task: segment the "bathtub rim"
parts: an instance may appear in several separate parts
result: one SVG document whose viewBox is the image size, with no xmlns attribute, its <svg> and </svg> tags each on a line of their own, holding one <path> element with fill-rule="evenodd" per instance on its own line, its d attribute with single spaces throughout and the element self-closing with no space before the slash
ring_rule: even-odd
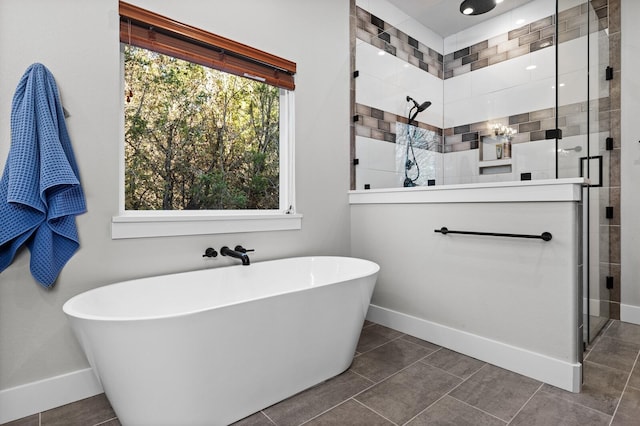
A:
<svg viewBox="0 0 640 426">
<path fill-rule="evenodd" d="M 149 280 L 161 277 L 178 277 L 194 273 L 219 270 L 231 268 L 246 268 L 246 266 L 236 264 L 210 268 L 198 269 L 158 275 L 145 276 L 107 284 L 84 291 L 69 298 L 62 306 L 62 310 L 69 319 L 99 322 L 130 322 L 167 320 L 194 315 L 216 309 L 222 309 L 245 303 L 249 303 L 269 298 L 326 287 L 378 275 L 380 267 L 377 263 L 367 259 L 349 256 L 299 256 L 259 261 L 251 264 L 255 265 L 280 262 L 291 260 L 299 260 L 312 261 L 316 259 L 347 259 L 347 261 L 355 261 L 367 266 L 357 274 L 349 275 L 338 281 L 330 282 L 311 287 L 301 287 L 286 291 L 280 291 L 269 294 L 262 294 L 258 297 L 239 300 L 219 305 L 187 310 L 179 312 L 159 315 L 121 316 L 111 316 L 88 314 L 84 312 L 79 312 L 73 306 L 83 298 L 88 297 L 92 294 L 105 291 L 109 288 L 126 286 L 138 281 Z"/>
</svg>

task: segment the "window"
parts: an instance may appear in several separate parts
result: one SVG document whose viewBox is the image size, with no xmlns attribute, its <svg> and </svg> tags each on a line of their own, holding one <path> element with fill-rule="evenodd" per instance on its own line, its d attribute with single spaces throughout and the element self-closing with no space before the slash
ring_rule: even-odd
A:
<svg viewBox="0 0 640 426">
<path fill-rule="evenodd" d="M 300 229 L 300 216 L 293 213 L 293 99 L 295 63 L 122 2 L 120 6 L 121 23 L 120 28 L 124 82 L 124 155 L 121 214 L 113 219 L 112 234 L 113 238 L 287 229 Z"/>
</svg>

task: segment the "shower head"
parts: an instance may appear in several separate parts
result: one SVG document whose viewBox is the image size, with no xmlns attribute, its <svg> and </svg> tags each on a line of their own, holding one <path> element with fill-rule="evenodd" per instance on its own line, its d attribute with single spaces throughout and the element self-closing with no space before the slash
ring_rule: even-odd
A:
<svg viewBox="0 0 640 426">
<path fill-rule="evenodd" d="M 430 101 L 426 101 L 421 104 L 418 104 L 414 99 L 409 96 L 406 97 L 407 102 L 412 102 L 415 106 L 412 108 L 416 108 L 418 113 L 423 111 L 428 108 L 431 104 L 431 102 Z"/>
<path fill-rule="evenodd" d="M 431 102 L 430 101 L 426 101 L 419 106 L 418 107 L 417 112 L 421 112 L 425 110 L 426 109 L 431 106 Z"/>
<path fill-rule="evenodd" d="M 426 101 L 421 104 L 418 104 L 414 99 L 409 96 L 406 97 L 407 102 L 412 102 L 414 106 L 410 108 L 410 114 L 415 108 L 415 111 L 412 116 L 411 114 L 409 120 L 409 124 L 411 124 L 418 114 L 426 109 L 430 106 L 431 106 L 431 102 L 430 101 Z"/>
</svg>

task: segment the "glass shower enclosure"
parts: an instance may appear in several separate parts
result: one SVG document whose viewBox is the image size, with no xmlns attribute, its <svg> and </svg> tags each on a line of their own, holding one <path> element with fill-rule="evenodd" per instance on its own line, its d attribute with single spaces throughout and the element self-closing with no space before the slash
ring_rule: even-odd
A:
<svg viewBox="0 0 640 426">
<path fill-rule="evenodd" d="M 355 0 L 352 39 L 354 62 L 354 87 L 352 155 L 352 189 L 367 189 L 584 177 L 590 181 L 583 194 L 584 225 L 588 236 L 583 243 L 584 340 L 589 343 L 609 317 L 608 263 L 609 238 L 603 225 L 609 203 L 609 153 L 611 122 L 609 71 L 608 0 L 504 0 L 488 13 L 469 17 L 459 12 L 460 2 L 437 0 L 416 3 L 399 0 Z"/>
</svg>

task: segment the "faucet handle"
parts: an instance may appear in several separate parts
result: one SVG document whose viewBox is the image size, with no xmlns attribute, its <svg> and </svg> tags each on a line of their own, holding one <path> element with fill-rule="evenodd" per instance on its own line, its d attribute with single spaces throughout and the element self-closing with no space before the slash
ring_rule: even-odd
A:
<svg viewBox="0 0 640 426">
<path fill-rule="evenodd" d="M 234 250 L 242 253 L 253 252 L 256 250 L 254 249 L 246 249 L 241 245 L 236 245 L 234 249 Z"/>
<path fill-rule="evenodd" d="M 202 257 L 216 257 L 218 254 L 216 250 L 210 247 L 206 249 L 204 255 L 203 253 Z"/>
</svg>

